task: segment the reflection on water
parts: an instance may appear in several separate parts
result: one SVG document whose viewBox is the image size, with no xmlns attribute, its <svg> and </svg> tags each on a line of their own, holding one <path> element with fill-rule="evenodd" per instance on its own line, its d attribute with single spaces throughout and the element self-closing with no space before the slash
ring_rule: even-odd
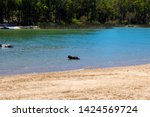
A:
<svg viewBox="0 0 150 117">
<path fill-rule="evenodd" d="M 0 30 L 0 43 L 8 43 L 14 45 L 14 48 L 8 49 L 0 48 L 0 75 L 12 74 L 23 73 L 42 72 L 55 71 L 61 71 L 66 70 L 83 68 L 90 67 L 108 67 L 130 65 L 150 63 L 150 28 L 114 28 L 112 29 L 88 30 Z M 69 61 L 67 58 L 68 55 L 74 55 L 78 56 L 82 59 L 78 61 Z"/>
</svg>

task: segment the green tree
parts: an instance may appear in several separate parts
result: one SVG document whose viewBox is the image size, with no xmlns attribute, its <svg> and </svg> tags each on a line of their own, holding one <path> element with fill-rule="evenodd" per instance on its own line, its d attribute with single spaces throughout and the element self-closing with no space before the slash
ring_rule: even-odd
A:
<svg viewBox="0 0 150 117">
<path fill-rule="evenodd" d="M 4 3 L 3 5 L 3 0 L 0 0 L 0 23 L 3 23 L 3 13 L 4 7 L 3 9 Z"/>
<path fill-rule="evenodd" d="M 2 23 L 5 21 L 12 22 L 17 24 L 26 25 L 35 25 L 41 22 L 51 22 L 60 24 L 62 23 L 69 24 L 73 22 L 77 22 L 78 25 L 81 22 L 85 24 L 90 23 L 97 22 L 105 24 L 109 22 L 117 22 L 121 24 L 149 24 L 150 22 L 150 1 L 148 0 L 0 0 L 0 23 Z"/>
</svg>

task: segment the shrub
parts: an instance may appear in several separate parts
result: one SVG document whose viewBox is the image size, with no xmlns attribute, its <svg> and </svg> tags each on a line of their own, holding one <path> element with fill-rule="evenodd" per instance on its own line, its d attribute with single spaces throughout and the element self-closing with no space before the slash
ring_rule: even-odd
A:
<svg viewBox="0 0 150 117">
<path fill-rule="evenodd" d="M 81 21 L 75 18 L 73 20 L 72 18 L 72 23 L 77 25 L 81 25 L 83 23 Z"/>
</svg>

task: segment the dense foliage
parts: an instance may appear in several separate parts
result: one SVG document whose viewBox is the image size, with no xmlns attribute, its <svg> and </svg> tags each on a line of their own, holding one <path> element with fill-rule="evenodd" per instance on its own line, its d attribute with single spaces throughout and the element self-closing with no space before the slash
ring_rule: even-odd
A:
<svg viewBox="0 0 150 117">
<path fill-rule="evenodd" d="M 150 0 L 0 0 L 0 23 L 6 22 L 10 22 L 19 25 L 36 25 L 39 23 L 64 24 L 75 24 L 79 25 L 91 23 L 98 24 L 149 24 L 150 22 Z"/>
</svg>

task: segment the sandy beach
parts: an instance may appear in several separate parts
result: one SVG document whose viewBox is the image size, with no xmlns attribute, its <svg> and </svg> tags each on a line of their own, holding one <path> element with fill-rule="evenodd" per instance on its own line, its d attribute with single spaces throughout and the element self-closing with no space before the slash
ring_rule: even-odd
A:
<svg viewBox="0 0 150 117">
<path fill-rule="evenodd" d="M 47 100 L 54 100 L 58 99 L 63 100 L 77 99 L 82 100 L 90 100 L 88 99 L 97 100 L 149 100 L 150 98 L 150 64 L 146 65 L 132 66 L 127 67 L 123 67 L 96 69 L 84 69 L 71 71 L 59 72 L 55 72 L 35 74 L 14 75 L 12 76 L 0 76 L 0 99 L 3 100 L 27 100 L 32 99 Z"/>
</svg>

